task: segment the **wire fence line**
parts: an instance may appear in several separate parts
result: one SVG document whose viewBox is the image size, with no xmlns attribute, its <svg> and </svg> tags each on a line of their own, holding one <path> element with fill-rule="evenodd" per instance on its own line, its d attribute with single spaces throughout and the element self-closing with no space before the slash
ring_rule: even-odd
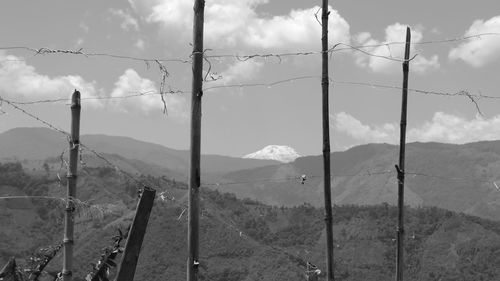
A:
<svg viewBox="0 0 500 281">
<path fill-rule="evenodd" d="M 86 57 L 105 57 L 124 60 L 128 60 L 144 62 L 149 65 L 149 63 L 162 62 L 172 62 L 187 63 L 191 63 L 191 60 L 176 58 L 168 59 L 170 58 L 151 58 L 130 56 L 110 53 L 98 52 L 86 52 L 81 48 L 77 50 L 55 49 L 48 48 L 44 47 L 38 48 L 34 48 L 26 46 L 1 46 L 0 50 L 22 50 L 30 52 L 35 55 L 61 54 L 66 55 L 78 55 Z M 14 61 L 26 61 L 19 58 L 19 60 L 11 60 Z"/>
<path fill-rule="evenodd" d="M 10 195 L 6 196 L 0 196 L 0 200 L 8 201 L 11 200 L 44 200 L 51 201 L 55 202 L 61 206 L 61 208 L 66 208 L 68 201 L 72 203 L 75 208 L 76 213 L 81 216 L 92 219 L 95 218 L 103 218 L 105 215 L 113 213 L 110 207 L 114 204 L 91 204 L 90 201 L 82 201 L 76 198 L 66 198 L 51 196 L 39 196 L 29 195 L 21 196 Z"/>
<path fill-rule="evenodd" d="M 87 52 L 82 48 L 74 50 L 62 49 L 55 49 L 44 47 L 37 48 L 25 46 L 0 46 L 0 50 L 20 50 L 27 51 L 35 55 L 63 54 L 61 55 L 77 55 L 87 57 L 106 57 L 115 59 L 145 62 L 146 64 L 159 62 L 163 63 L 174 62 L 185 64 L 192 64 L 191 57 L 198 52 L 192 52 L 192 54 L 186 58 L 179 57 L 175 58 L 159 58 L 131 56 L 119 54 L 102 52 Z M 205 59 L 216 58 L 231 58 L 242 61 L 257 58 L 277 58 L 280 62 L 282 57 L 320 55 L 324 51 L 303 51 L 275 53 L 233 54 L 220 54 L 208 55 L 204 53 L 212 49 L 207 49 L 202 52 Z M 357 45 L 353 45 L 343 42 L 336 43 L 326 52 L 330 53 L 348 50 L 361 51 L 367 55 L 375 55 L 363 50 L 365 49 L 396 45 L 403 45 L 407 43 L 399 41 L 392 41 L 390 42 L 384 42 L 376 44 Z M 471 40 L 475 40 L 490 36 L 500 36 L 500 33 L 489 32 L 449 38 L 410 43 L 412 45 L 422 45 L 437 44 L 452 43 Z M 390 60 L 405 61 L 401 59 L 395 58 L 391 56 L 379 56 L 382 58 Z M 22 59 L 10 61 L 23 61 Z M 336 47 L 343 46 L 339 48 Z"/>
<path fill-rule="evenodd" d="M 322 179 L 324 175 L 314 175 L 303 174 L 299 175 L 276 178 L 262 178 L 253 180 L 231 181 L 225 181 L 206 183 L 202 183 L 202 186 L 212 186 L 217 187 L 221 186 L 245 184 L 272 183 L 293 182 L 306 185 L 310 182 L 310 180 L 315 178 Z M 479 183 L 488 184 L 498 189 L 496 181 L 476 178 L 454 177 L 432 174 L 417 171 L 413 171 L 404 171 L 403 174 L 410 176 L 441 180 L 445 181 Z M 364 177 L 373 177 L 391 174 L 397 175 L 396 171 L 389 170 L 377 171 L 372 171 L 368 170 L 362 172 L 350 174 L 332 174 L 331 179 L 347 177 L 345 178 Z"/>
<path fill-rule="evenodd" d="M 202 90 L 207 92 L 219 89 L 238 88 L 242 88 L 265 87 L 269 88 L 280 85 L 291 83 L 302 80 L 321 79 L 321 76 L 317 75 L 309 75 L 305 76 L 296 76 L 270 82 L 254 83 L 244 83 L 224 84 L 206 87 Z M 480 109 L 476 102 L 482 99 L 500 100 L 500 96 L 487 95 L 480 93 L 472 93 L 467 90 L 460 90 L 455 92 L 449 91 L 450 92 L 412 88 L 408 88 L 408 91 L 415 94 L 440 96 L 449 97 L 465 97 L 476 103 L 476 109 Z M 151 91 L 132 93 L 128 95 L 120 96 L 98 97 L 82 97 L 81 100 L 114 100 L 129 99 L 138 97 L 162 95 L 167 94 L 190 94 L 191 92 L 187 90 L 173 89 L 163 90 L 163 94 L 156 91 Z M 373 88 L 383 89 L 402 90 L 401 86 L 359 81 L 349 81 L 337 80 L 330 78 L 330 82 L 332 86 L 337 85 L 342 85 L 363 86 Z M 38 100 L 26 101 L 14 101 L 0 96 L 0 101 L 4 101 L 10 105 L 34 105 L 48 103 L 70 102 L 70 98 L 59 98 Z"/>
<path fill-rule="evenodd" d="M 191 63 L 191 58 L 194 53 L 188 58 L 153 58 L 130 56 L 101 52 L 87 52 L 82 49 L 74 50 L 52 49 L 43 47 L 41 48 L 35 48 L 24 46 L 0 46 L 0 50 L 22 50 L 30 52 L 35 56 L 40 55 L 58 54 L 65 55 L 78 55 L 86 57 L 107 57 L 111 58 L 144 62 L 149 69 L 151 63 L 157 64 L 161 73 L 160 86 L 159 92 L 152 91 L 133 93 L 129 95 L 121 96 L 107 96 L 82 98 L 82 100 L 116 100 L 153 95 L 159 95 L 163 106 L 163 112 L 167 115 L 167 106 L 165 98 L 165 94 L 183 94 L 190 93 L 190 91 L 177 89 L 167 88 L 166 79 L 169 75 L 167 68 L 163 63 L 170 62 Z M 205 49 L 202 53 L 209 67 L 206 73 L 204 81 L 209 82 L 217 81 L 224 78 L 222 76 L 212 72 L 210 59 L 234 58 L 240 61 L 245 61 L 256 58 L 262 58 L 267 59 L 272 57 L 276 58 L 281 62 L 281 57 L 318 55 L 324 53 L 321 51 L 316 51 L 276 53 L 258 53 L 246 55 L 232 54 L 220 54 L 210 55 L 206 53 L 212 49 Z M 386 46 L 406 44 L 405 42 L 394 41 L 376 44 L 358 45 L 352 45 L 345 43 L 338 43 L 332 46 L 327 52 L 331 53 L 348 50 L 358 51 L 366 55 L 399 62 L 404 62 L 404 59 L 398 58 L 391 55 L 386 56 L 370 53 L 366 49 Z M 455 92 L 446 92 L 418 89 L 408 89 L 410 92 L 427 95 L 454 96 L 463 96 L 470 100 L 474 105 L 478 113 L 483 116 L 477 100 L 484 99 L 500 99 L 500 97 L 472 93 L 467 90 L 462 90 Z M 205 91 L 228 88 L 267 87 L 271 87 L 289 82 L 297 80 L 312 79 L 320 78 L 320 76 L 299 76 L 271 82 L 226 84 L 223 83 L 215 86 L 209 86 L 202 89 Z M 433 40 L 411 43 L 413 45 L 421 45 L 451 43 L 479 39 L 489 36 L 500 36 L 500 33 L 489 32 L 445 39 Z M 374 88 L 381 88 L 401 90 L 402 88 L 398 86 L 385 85 L 361 81 L 337 81 L 330 78 L 330 83 L 337 84 L 367 86 Z M 28 105 L 35 104 L 65 102 L 69 100 L 68 98 L 57 98 L 53 99 L 49 99 L 29 101 L 10 101 L 10 105 Z M 6 113 L 2 108 L 0 114 Z M 409 59 L 413 60 L 416 55 Z"/>
<path fill-rule="evenodd" d="M 107 165 L 112 168 L 117 172 L 123 175 L 127 178 L 135 183 L 138 187 L 140 192 L 140 189 L 146 186 L 153 188 L 160 188 L 160 186 L 154 183 L 148 182 L 147 183 L 135 177 L 126 171 L 122 169 L 115 164 L 105 156 L 101 153 L 89 147 L 80 141 L 79 143 L 73 145 L 79 146 L 81 154 L 84 149 L 103 161 Z M 11 106 L 18 111 L 27 116 L 35 120 L 49 128 L 65 136 L 68 140 L 71 139 L 71 134 L 57 126 L 39 117 L 34 114 L 29 112 L 8 100 L 0 96 L 0 102 L 4 102 Z M 64 161 L 63 157 L 64 153 L 64 150 L 61 156 L 61 160 L 63 164 Z M 169 199 L 173 198 L 173 196 L 164 196 Z M 80 153 L 80 161 L 84 161 L 83 160 Z"/>
</svg>

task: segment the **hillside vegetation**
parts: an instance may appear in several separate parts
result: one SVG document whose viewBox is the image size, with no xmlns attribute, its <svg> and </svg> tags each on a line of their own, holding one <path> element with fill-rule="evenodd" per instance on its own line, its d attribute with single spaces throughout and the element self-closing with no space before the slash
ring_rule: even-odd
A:
<svg viewBox="0 0 500 281">
<path fill-rule="evenodd" d="M 200 280 L 220 281 L 253 280 L 304 280 L 305 262 L 316 264 L 324 273 L 325 245 L 323 211 L 308 204 L 292 207 L 269 206 L 250 199 L 239 200 L 233 195 L 203 188 L 201 195 L 200 256 Z M 424 208 L 408 208 L 406 219 L 406 280 L 500 280 L 500 223 L 432 207 Z M 334 205 L 335 280 L 361 281 L 372 280 L 393 280 L 395 265 L 395 234 L 397 209 L 387 204 L 372 206 Z M 87 168 L 81 175 L 78 182 L 78 195 L 80 199 L 102 207 L 102 216 L 81 215 L 77 220 L 75 252 L 75 276 L 82 278 L 91 270 L 90 264 L 97 261 L 103 248 L 110 245 L 117 228 L 124 229 L 131 222 L 137 198 L 136 186 L 111 168 Z M 157 193 L 164 192 L 176 199 L 163 201 L 159 197 L 154 205 L 139 262 L 135 280 L 185 280 L 187 235 L 186 188 L 184 184 L 164 178 L 143 175 L 140 181 L 161 183 Z M 10 255 L 21 261 L 39 247 L 59 243 L 62 238 L 62 207 L 58 203 L 39 199 L 33 200 L 19 199 L 0 201 L 0 262 L 5 263 Z M 57 178 L 39 173 L 28 172 L 18 163 L 0 164 L 0 196 L 14 195 L 63 196 L 65 183 L 60 187 Z M 50 264 L 48 271 L 61 269 L 61 254 Z"/>
<path fill-rule="evenodd" d="M 500 141 L 492 141 L 460 145 L 433 143 L 411 143 L 407 145 L 406 154 L 405 203 L 414 207 L 428 207 L 433 206 L 495 220 L 500 217 L 500 193 L 495 183 L 500 178 L 498 174 L 500 167 Z M 398 161 L 398 146 L 384 144 L 368 144 L 354 147 L 346 151 L 332 153 L 332 200 L 337 204 L 374 205 L 384 203 L 397 204 L 397 180 L 394 166 Z M 267 204 L 291 206 L 306 202 L 318 207 L 323 205 L 322 190 L 322 156 L 308 156 L 299 158 L 292 163 L 230 172 L 219 179 L 220 185 L 214 186 L 221 191 L 234 193 L 240 198 L 252 198 Z M 301 184 L 299 176 L 304 175 L 308 176 L 305 184 Z"/>
</svg>

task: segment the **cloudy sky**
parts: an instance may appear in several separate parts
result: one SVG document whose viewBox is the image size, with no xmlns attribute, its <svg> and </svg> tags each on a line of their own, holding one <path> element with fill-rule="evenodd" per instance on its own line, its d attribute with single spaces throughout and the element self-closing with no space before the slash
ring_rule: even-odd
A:
<svg viewBox="0 0 500 281">
<path fill-rule="evenodd" d="M 23 47 L 78 51 L 91 54 L 101 53 L 140 58 L 184 61 L 163 61 L 169 75 L 165 81 L 165 90 L 189 92 L 166 95 L 168 115 L 163 115 L 163 106 L 159 94 L 163 74 L 155 62 L 100 56 L 65 54 L 35 54 L 29 50 L 6 48 L 0 49 L 0 95 L 7 100 L 26 101 L 67 98 L 76 87 L 85 98 L 105 98 L 83 100 L 82 133 L 98 133 L 127 136 L 179 149 L 189 148 L 189 110 L 191 74 L 190 56 L 192 35 L 192 1 L 180 0 L 78 1 L 24 1 L 3 1 L 0 5 L 0 47 Z M 238 156 L 250 153 L 270 144 L 289 145 L 303 155 L 321 154 L 321 67 L 319 55 L 254 58 L 242 62 L 237 55 L 319 52 L 321 28 L 315 16 L 322 1 L 236 0 L 207 0 L 205 12 L 205 46 L 207 56 L 230 55 L 208 58 L 203 68 L 210 71 L 204 86 L 202 133 L 202 152 Z M 330 1 L 330 45 L 341 43 L 359 46 L 403 41 L 406 25 L 412 28 L 412 43 L 424 43 L 485 33 L 500 33 L 500 2 L 496 0 L 472 1 L 413 1 L 381 0 L 348 1 Z M 356 82 L 400 87 L 402 82 L 401 63 L 369 55 L 353 50 L 333 52 L 330 61 L 330 76 L 335 81 L 330 89 L 332 150 L 342 150 L 357 144 L 373 142 L 398 143 L 401 91 L 339 82 Z M 473 94 L 500 97 L 500 35 L 486 35 L 479 38 L 441 43 L 413 44 L 410 53 L 418 55 L 410 63 L 410 88 L 454 94 L 464 90 Z M 448 97 L 409 92 L 408 141 L 434 141 L 456 143 L 500 139 L 500 99 L 480 99 L 478 103 L 482 116 L 469 98 L 462 96 Z M 64 129 L 69 129 L 69 108 L 66 102 L 21 106 L 27 110 Z M 3 102 L 0 114 L 0 133 L 18 126 L 43 126 Z M 402 46 L 395 44 L 363 49 L 371 54 L 396 58 L 402 57 Z M 148 93 L 142 96 L 123 99 L 106 99 L 137 94 Z M 250 84 L 274 84 L 251 87 Z"/>
</svg>

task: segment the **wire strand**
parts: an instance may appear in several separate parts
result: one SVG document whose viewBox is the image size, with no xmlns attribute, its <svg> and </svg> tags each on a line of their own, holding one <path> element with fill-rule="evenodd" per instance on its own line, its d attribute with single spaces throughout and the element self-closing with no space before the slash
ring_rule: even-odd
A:
<svg viewBox="0 0 500 281">
<path fill-rule="evenodd" d="M 67 132 L 48 122 L 28 112 L 22 108 L 18 106 L 12 102 L 0 96 L 0 102 L 4 102 L 8 104 L 17 110 L 30 117 L 34 119 L 48 127 L 66 136 L 67 137 L 71 137 L 71 135 Z"/>
<path fill-rule="evenodd" d="M 137 179 L 125 171 L 121 169 L 111 161 L 104 156 L 100 153 L 93 149 L 88 147 L 84 143 L 80 142 L 78 145 L 84 148 L 100 159 L 104 161 L 108 165 L 134 182 L 138 185 L 142 187 L 148 186 L 150 187 L 152 186 L 147 184 Z M 71 135 L 67 132 L 44 120 L 18 106 L 14 104 L 10 101 L 0 96 L 0 101 L 5 102 L 17 110 L 30 117 L 34 119 L 48 127 L 64 135 L 68 138 L 71 138 Z"/>
<path fill-rule="evenodd" d="M 186 58 L 152 58 L 131 56 L 102 52 L 86 52 L 81 48 L 76 50 L 54 49 L 44 47 L 36 48 L 25 46 L 0 46 L 0 50 L 23 50 L 31 52 L 35 55 L 58 54 L 63 54 L 78 55 L 88 57 L 106 57 L 116 59 L 139 61 L 146 63 L 146 64 L 158 62 L 177 62 L 185 64 L 192 64 L 191 57 L 195 52 Z M 268 58 L 272 57 L 276 58 L 281 62 L 281 57 L 298 56 L 305 56 L 322 54 L 322 51 L 306 51 L 275 53 L 258 53 L 246 55 L 232 54 L 225 54 L 205 55 L 203 50 L 204 58 L 233 58 L 242 61 L 257 58 Z M 330 53 L 347 50 L 357 50 L 371 56 L 378 56 L 362 50 L 362 49 L 405 44 L 407 42 L 393 41 L 376 44 L 360 45 L 351 45 L 341 42 L 337 43 L 326 52 Z M 465 41 L 473 39 L 480 39 L 486 36 L 499 36 L 500 33 L 490 32 L 475 34 L 452 38 L 425 41 L 421 42 L 410 43 L 410 45 L 422 45 L 435 44 L 452 43 L 461 41 Z M 401 60 L 390 56 L 379 56 L 381 58 L 400 61 Z M 340 45 L 346 46 L 342 48 L 335 48 Z"/>
</svg>

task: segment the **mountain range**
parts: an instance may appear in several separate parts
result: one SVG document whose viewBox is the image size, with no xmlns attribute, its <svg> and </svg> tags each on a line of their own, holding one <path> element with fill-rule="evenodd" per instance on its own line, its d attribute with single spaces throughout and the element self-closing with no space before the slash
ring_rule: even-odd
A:
<svg viewBox="0 0 500 281">
<path fill-rule="evenodd" d="M 434 206 L 491 219 L 500 218 L 500 193 L 495 182 L 500 178 L 500 140 L 459 145 L 435 143 L 407 143 L 406 157 L 405 204 L 416 207 Z M 267 204 L 279 206 L 295 206 L 307 203 L 319 207 L 323 204 L 322 156 L 310 156 L 300 157 L 289 163 L 267 160 L 248 159 L 213 155 L 202 155 L 202 186 L 234 194 L 239 198 L 250 198 Z M 386 144 L 369 144 L 354 147 L 346 151 L 332 153 L 332 199 L 335 204 L 373 205 L 386 202 L 395 206 L 397 195 L 396 172 L 394 166 L 398 158 L 398 146 Z M 141 174 L 171 178 L 180 181 L 185 181 L 188 170 L 188 151 L 170 149 L 159 145 L 122 137 L 99 135 L 82 135 L 81 140 L 86 146 L 97 150 L 116 165 L 132 174 Z M 49 163 L 51 169 L 61 168 L 60 154 L 68 145 L 64 136 L 45 128 L 18 128 L 0 134 L 0 161 L 20 160 L 26 168 L 43 171 L 43 163 Z M 86 165 L 91 167 L 106 166 L 104 162 L 84 148 L 82 158 Z"/>
<path fill-rule="evenodd" d="M 500 178 L 500 141 L 491 141 L 460 145 L 433 143 L 411 143 L 407 145 L 406 154 L 405 203 L 411 206 L 435 206 L 497 220 L 500 216 L 500 193 L 495 182 Z M 396 206 L 397 198 L 397 183 L 395 165 L 398 160 L 398 146 L 386 144 L 370 144 L 354 147 L 344 152 L 335 152 L 331 154 L 332 168 L 332 199 L 335 204 L 373 205 L 385 202 Z M 290 163 L 236 171 L 225 174 L 221 184 L 215 186 L 221 191 L 234 193 L 241 198 L 252 198 L 268 204 L 291 206 L 306 202 L 316 206 L 323 206 L 323 195 L 322 156 L 301 157 Z M 302 182 L 301 175 L 306 175 L 306 180 Z"/>
<path fill-rule="evenodd" d="M 100 152 L 109 155 L 117 155 L 129 159 L 137 160 L 186 175 L 188 173 L 189 157 L 189 151 L 171 149 L 160 145 L 137 140 L 131 138 L 125 137 L 101 135 L 81 135 L 80 140 L 83 144 Z M 58 157 L 68 146 L 67 137 L 59 133 L 49 129 L 43 128 L 15 128 L 0 134 L 0 159 L 37 160 L 42 160 L 49 158 Z M 278 164 L 279 162 L 271 160 L 246 159 L 216 155 L 202 155 L 201 160 L 202 172 L 214 174 L 269 165 Z M 83 153 L 89 155 L 90 151 L 83 150 Z"/>
</svg>

